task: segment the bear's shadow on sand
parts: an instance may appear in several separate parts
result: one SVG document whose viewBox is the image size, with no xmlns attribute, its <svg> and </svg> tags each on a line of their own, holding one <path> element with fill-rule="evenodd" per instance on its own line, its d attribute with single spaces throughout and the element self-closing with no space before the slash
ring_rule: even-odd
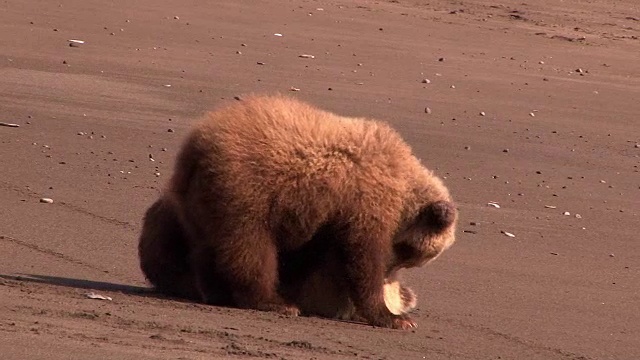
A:
<svg viewBox="0 0 640 360">
<path fill-rule="evenodd" d="M 167 296 L 157 292 L 153 288 L 140 286 L 120 284 L 98 281 L 45 275 L 29 274 L 20 274 L 12 275 L 0 274 L 0 279 L 23 282 L 27 282 L 52 285 L 80 289 L 99 291 L 119 292 L 124 294 L 162 299 L 183 300 Z"/>
<path fill-rule="evenodd" d="M 28 282 L 42 284 L 97 291 L 118 292 L 126 295 L 130 295 L 175 301 L 184 303 L 197 304 L 200 303 L 185 299 L 162 294 L 149 287 L 119 284 L 89 280 L 45 275 L 29 274 L 16 274 L 14 275 L 0 274 L 0 281 L 5 280 L 21 282 Z M 362 325 L 362 322 L 351 320 L 331 319 L 324 318 L 326 320 L 330 320 L 345 323 L 357 324 Z M 322 318 L 314 315 L 305 315 L 316 318 Z"/>
</svg>

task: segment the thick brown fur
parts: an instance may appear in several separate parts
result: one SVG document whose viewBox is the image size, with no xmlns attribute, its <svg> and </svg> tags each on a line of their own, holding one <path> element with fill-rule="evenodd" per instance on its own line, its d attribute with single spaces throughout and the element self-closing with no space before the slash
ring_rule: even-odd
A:
<svg viewBox="0 0 640 360">
<path fill-rule="evenodd" d="M 438 256 L 453 243 L 457 212 L 446 187 L 412 155 L 410 148 L 390 126 L 377 121 L 339 116 L 286 97 L 267 96 L 250 98 L 209 114 L 189 134 L 178 157 L 173 177 L 163 197 L 175 206 L 177 218 L 184 227 L 189 250 L 189 260 L 201 301 L 212 303 L 219 302 L 219 289 L 229 289 L 230 301 L 235 306 L 297 315 L 299 308 L 283 297 L 280 290 L 282 257 L 293 254 L 318 241 L 317 246 L 334 248 L 340 274 L 344 279 L 352 301 L 359 314 L 370 324 L 405 329 L 415 324 L 408 316 L 391 314 L 384 301 L 384 280 L 401 268 L 419 266 Z M 328 236 L 315 236 L 323 230 Z"/>
<path fill-rule="evenodd" d="M 283 256 L 280 272 L 280 291 L 284 298 L 299 307 L 303 314 L 314 315 L 345 320 L 367 322 L 351 299 L 349 284 L 344 275 L 344 267 L 336 249 L 324 246 L 327 241 L 322 237 L 331 235 L 321 231 L 311 240 L 312 246 L 305 246 L 304 250 Z M 394 273 L 391 277 L 384 279 L 384 301 L 388 310 L 397 316 L 407 314 L 417 306 L 417 297 L 411 289 L 401 284 Z"/>
</svg>

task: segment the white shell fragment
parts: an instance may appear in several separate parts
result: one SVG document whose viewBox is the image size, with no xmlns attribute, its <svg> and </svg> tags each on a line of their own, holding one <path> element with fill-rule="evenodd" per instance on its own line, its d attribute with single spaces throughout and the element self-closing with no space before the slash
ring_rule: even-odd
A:
<svg viewBox="0 0 640 360">
<path fill-rule="evenodd" d="M 514 238 L 515 236 L 515 235 L 509 232 L 503 231 L 501 231 L 503 234 L 509 237 L 510 237 Z"/>
<path fill-rule="evenodd" d="M 83 44 L 84 44 L 84 41 L 80 40 L 70 39 L 68 42 L 70 47 L 78 47 Z"/>
<path fill-rule="evenodd" d="M 551 205 L 546 205 L 543 207 L 550 209 L 555 209 L 558 207 Z"/>
<path fill-rule="evenodd" d="M 112 298 L 110 297 L 94 293 L 95 292 L 89 292 L 91 293 L 86 293 L 85 296 L 90 299 L 105 300 L 112 301 Z"/>
<path fill-rule="evenodd" d="M 20 125 L 12 123 L 0 122 L 0 126 L 11 127 L 12 127 L 16 128 L 20 126 Z"/>
<path fill-rule="evenodd" d="M 275 33 L 274 36 L 282 37 L 283 35 L 280 33 Z"/>
<path fill-rule="evenodd" d="M 490 202 L 486 204 L 489 206 L 491 206 L 495 208 L 500 208 L 500 205 L 498 203 L 494 202 Z"/>
<path fill-rule="evenodd" d="M 41 203 L 45 203 L 49 204 L 53 203 L 53 199 L 49 198 L 41 198 L 40 201 Z"/>
<path fill-rule="evenodd" d="M 313 59 L 316 57 L 313 55 L 306 54 L 302 54 L 298 56 L 301 58 Z"/>
</svg>

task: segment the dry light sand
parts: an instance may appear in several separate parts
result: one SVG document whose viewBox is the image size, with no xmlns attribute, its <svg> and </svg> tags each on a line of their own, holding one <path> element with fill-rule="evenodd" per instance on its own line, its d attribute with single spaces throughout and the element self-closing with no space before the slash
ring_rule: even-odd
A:
<svg viewBox="0 0 640 360">
<path fill-rule="evenodd" d="M 635 0 L 537 0 L 533 1 L 483 0 L 315 1 L 75 0 L 9 0 L 0 2 L 0 121 L 21 126 L 0 126 L 0 359 L 210 359 L 214 358 L 339 359 L 640 359 L 640 4 Z M 445 179 L 461 208 L 459 242 L 432 265 L 403 274 L 420 298 L 417 331 L 396 331 L 314 318 L 284 318 L 273 314 L 212 307 L 160 298 L 149 293 L 137 263 L 137 239 L 142 215 L 170 174 L 177 147 L 193 120 L 205 111 L 248 92 L 286 92 L 338 113 L 386 119 L 404 135 L 419 157 Z M 84 294 L 91 291 L 113 300 L 89 300 Z M 69 47 L 69 39 L 86 41 L 78 47 Z M 43 196 L 54 200 L 49 204 L 39 202 Z M 486 205 L 495 200 L 501 208 Z"/>
</svg>

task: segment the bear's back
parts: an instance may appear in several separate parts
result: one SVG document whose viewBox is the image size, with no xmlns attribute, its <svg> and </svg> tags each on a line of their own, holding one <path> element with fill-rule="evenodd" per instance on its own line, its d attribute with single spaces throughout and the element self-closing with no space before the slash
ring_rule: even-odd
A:
<svg viewBox="0 0 640 360">
<path fill-rule="evenodd" d="M 263 214 L 271 209 L 274 202 L 280 203 L 280 208 L 297 208 L 300 216 L 300 203 L 311 212 L 313 206 L 336 209 L 344 207 L 353 207 L 355 203 L 367 202 L 397 208 L 409 195 L 410 181 L 423 169 L 409 147 L 392 128 L 381 122 L 360 118 L 342 117 L 291 98 L 279 96 L 262 96 L 249 98 L 208 114 L 189 136 L 187 153 L 197 154 L 198 173 L 214 175 L 216 180 L 207 184 L 210 189 L 215 184 L 217 195 L 235 201 L 233 207 L 239 214 L 250 210 Z M 175 176 L 173 190 L 183 188 L 179 184 L 187 184 L 187 176 Z"/>
<path fill-rule="evenodd" d="M 318 109 L 306 103 L 285 96 L 255 96 L 208 114 L 196 130 L 207 137 L 210 143 L 214 143 L 218 151 L 222 151 L 231 159 L 248 163 L 259 163 L 274 168 L 294 166 L 322 167 L 321 162 L 328 163 L 334 162 L 359 164 L 363 166 L 373 166 L 378 165 L 393 166 L 395 162 L 412 157 L 410 149 L 393 129 L 384 123 L 369 119 L 344 117 Z"/>
</svg>

